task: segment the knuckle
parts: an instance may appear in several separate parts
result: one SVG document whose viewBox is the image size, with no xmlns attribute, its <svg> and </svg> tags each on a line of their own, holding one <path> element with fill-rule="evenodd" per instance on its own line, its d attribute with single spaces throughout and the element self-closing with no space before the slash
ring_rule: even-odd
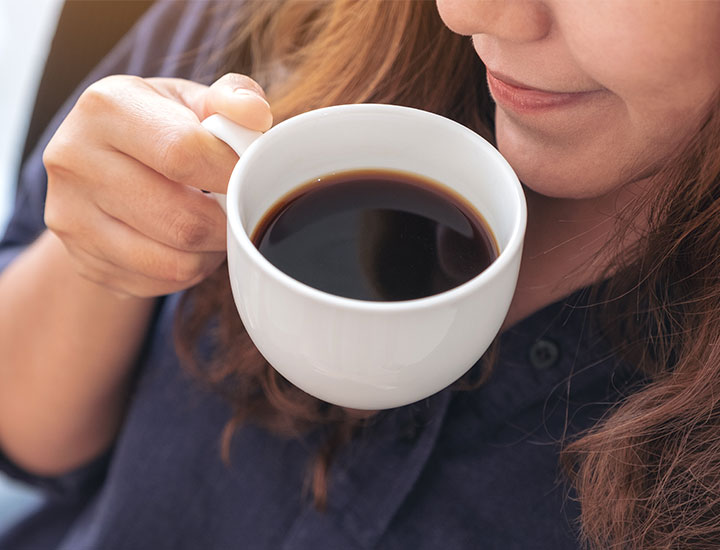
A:
<svg viewBox="0 0 720 550">
<path fill-rule="evenodd" d="M 78 264 L 76 267 L 76 271 L 79 276 L 87 280 L 96 284 L 103 285 L 107 284 L 107 277 L 97 271 L 92 269 L 88 267 L 83 264 Z"/>
<path fill-rule="evenodd" d="M 125 90 L 119 91 L 120 85 L 127 87 L 131 80 L 142 80 L 137 77 L 117 75 L 104 78 L 91 85 L 82 92 L 75 105 L 53 136 L 43 152 L 42 159 L 48 174 L 75 173 L 81 173 L 85 164 L 88 146 L 92 146 L 95 138 L 93 129 L 103 125 L 97 122 L 117 109 L 127 95 Z"/>
<path fill-rule="evenodd" d="M 176 247 L 182 250 L 196 250 L 201 248 L 206 242 L 210 235 L 211 230 L 210 225 L 202 216 L 189 213 L 183 213 L 175 216 L 171 222 L 171 231 Z"/>
<path fill-rule="evenodd" d="M 43 220 L 46 227 L 51 230 L 59 236 L 62 236 L 71 230 L 70 223 L 72 218 L 66 214 L 68 209 L 63 206 L 62 201 L 55 198 L 54 194 L 49 193 L 47 197 L 43 214 Z"/>
<path fill-rule="evenodd" d="M 75 105 L 74 110 L 88 111 L 93 112 L 107 105 L 109 99 L 102 81 L 98 81 L 84 90 L 79 97 Z"/>
<path fill-rule="evenodd" d="M 96 284 L 105 286 L 109 284 L 110 278 L 106 272 L 100 270 L 73 256 L 73 262 L 76 273 L 81 277 Z"/>
<path fill-rule="evenodd" d="M 143 81 L 140 77 L 129 75 L 112 75 L 103 78 L 95 82 L 86 88 L 80 95 L 76 104 L 76 108 L 92 111 L 101 110 L 113 105 L 118 101 L 118 96 L 125 94 L 120 94 L 119 90 L 125 91 L 128 86 L 135 85 Z"/>
<path fill-rule="evenodd" d="M 199 160 L 199 153 L 201 146 L 200 135 L 196 129 L 187 125 L 180 125 L 167 132 L 159 138 L 157 168 L 159 172 L 172 181 L 183 182 L 191 180 L 196 170 L 196 166 Z"/>
<path fill-rule="evenodd" d="M 109 90 L 113 85 L 113 81 L 112 77 L 106 77 L 88 86 L 80 95 L 75 105 L 74 109 L 78 109 L 84 112 L 88 111 L 93 112 L 105 108 L 112 100 L 112 95 Z"/>
<path fill-rule="evenodd" d="M 44 223 L 46 227 L 55 233 L 59 235 L 61 226 L 60 219 L 58 214 L 58 210 L 54 207 L 54 203 L 47 202 L 45 207 L 44 214 Z"/>
<path fill-rule="evenodd" d="M 61 151 L 62 147 L 60 144 L 56 134 L 48 144 L 43 152 L 42 161 L 48 174 L 54 173 L 57 169 L 62 167 L 62 162 L 63 156 Z"/>
<path fill-rule="evenodd" d="M 49 183 L 52 181 L 53 177 L 71 173 L 76 162 L 78 154 L 77 153 L 78 146 L 61 128 L 53 137 L 48 144 L 43 152 L 42 161 L 49 178 Z"/>
<path fill-rule="evenodd" d="M 198 277 L 198 275 L 202 273 L 202 265 L 197 257 L 187 257 L 180 260 L 177 265 L 177 275 L 176 280 L 179 282 L 188 282 L 193 280 Z"/>
<path fill-rule="evenodd" d="M 185 283 L 195 280 L 202 272 L 202 265 L 200 255 L 196 254 L 179 253 L 174 256 L 173 260 L 169 266 L 166 275 L 166 279 L 172 282 L 179 283 Z"/>
</svg>

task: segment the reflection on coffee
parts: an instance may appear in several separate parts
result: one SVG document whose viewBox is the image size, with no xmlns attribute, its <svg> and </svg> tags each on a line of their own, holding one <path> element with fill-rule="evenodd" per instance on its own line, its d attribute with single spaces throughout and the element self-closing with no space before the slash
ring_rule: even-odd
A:
<svg viewBox="0 0 720 550">
<path fill-rule="evenodd" d="M 370 301 L 394 301 L 416 299 L 440 293 L 464 283 L 487 268 L 497 256 L 497 245 L 486 223 L 475 209 L 461 197 L 432 181 L 412 174 L 383 170 L 359 170 L 332 174 L 307 183 L 282 199 L 265 214 L 252 235 L 252 242 L 272 264 L 295 279 L 320 290 L 340 296 Z"/>
</svg>

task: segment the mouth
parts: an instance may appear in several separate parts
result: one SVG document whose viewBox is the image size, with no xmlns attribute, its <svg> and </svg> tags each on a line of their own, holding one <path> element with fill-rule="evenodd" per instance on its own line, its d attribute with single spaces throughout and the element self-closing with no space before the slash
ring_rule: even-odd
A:
<svg viewBox="0 0 720 550">
<path fill-rule="evenodd" d="M 601 90 L 575 91 L 550 91 L 524 85 L 510 78 L 487 70 L 487 80 L 491 94 L 497 103 L 516 112 L 530 114 L 566 107 L 580 103 L 589 99 Z"/>
</svg>

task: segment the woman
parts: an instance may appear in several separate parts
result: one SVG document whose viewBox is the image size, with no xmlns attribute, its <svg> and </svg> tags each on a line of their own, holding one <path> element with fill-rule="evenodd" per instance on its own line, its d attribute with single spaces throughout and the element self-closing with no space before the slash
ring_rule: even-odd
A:
<svg viewBox="0 0 720 550">
<path fill-rule="evenodd" d="M 416 2 L 190 4 L 160 3 L 91 77 L 84 92 L 61 113 L 46 135 L 47 199 L 39 151 L 23 170 L 24 187 L 2 248 L 0 343 L 4 352 L 0 405 L 0 435 L 4 469 L 49 489 L 48 505 L 4 539 L 6 548 L 579 548 L 717 548 L 720 544 L 718 376 L 718 191 L 720 187 L 720 57 L 720 4 L 710 1 L 687 3 L 438 0 L 438 5 Z M 259 131 L 293 114 L 324 105 L 368 101 L 406 104 L 445 114 L 494 139 L 526 186 L 530 215 L 520 283 L 496 355 L 471 371 L 469 388 L 450 388 L 414 406 L 372 415 L 326 406 L 286 384 L 254 352 L 237 320 L 223 270 L 224 217 L 201 189 L 223 191 L 235 158 L 228 148 L 201 129 L 198 121 L 216 111 Z M 177 78 L 100 77 L 120 73 Z M 183 375 L 176 352 L 194 375 Z"/>
</svg>

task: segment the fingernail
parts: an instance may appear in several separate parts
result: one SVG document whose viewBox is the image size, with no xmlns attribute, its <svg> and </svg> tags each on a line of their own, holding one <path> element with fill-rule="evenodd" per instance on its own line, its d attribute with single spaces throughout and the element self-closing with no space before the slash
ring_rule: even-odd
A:
<svg viewBox="0 0 720 550">
<path fill-rule="evenodd" d="M 252 91 L 245 88 L 238 88 L 232 92 L 237 96 L 245 96 L 259 99 L 261 101 L 270 109 L 269 103 L 260 95 Z"/>
</svg>

